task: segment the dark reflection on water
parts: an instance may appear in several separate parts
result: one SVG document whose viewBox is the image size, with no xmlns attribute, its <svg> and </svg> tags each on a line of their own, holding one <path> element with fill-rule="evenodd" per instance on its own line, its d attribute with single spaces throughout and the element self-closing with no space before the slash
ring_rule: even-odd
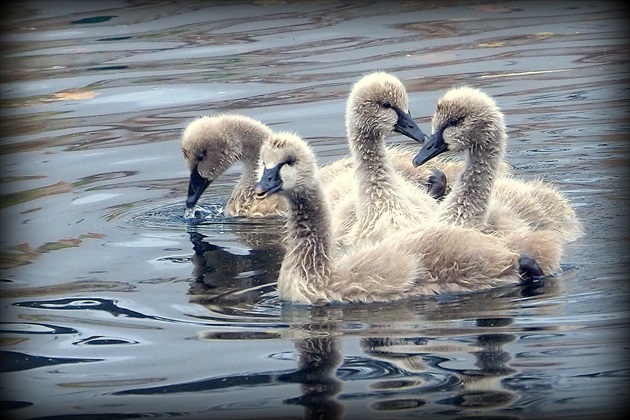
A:
<svg viewBox="0 0 630 420">
<path fill-rule="evenodd" d="M 81 310 L 102 311 L 110 314 L 116 317 L 121 316 L 129 318 L 157 318 L 143 314 L 139 312 L 119 307 L 115 301 L 100 298 L 84 299 L 79 300 L 73 299 L 64 299 L 44 301 L 27 301 L 15 303 L 15 306 L 44 309 L 65 310 Z"/>
<path fill-rule="evenodd" d="M 1 410 L 16 419 L 239 418 L 302 418 L 317 419 L 422 418 L 565 419 L 610 417 L 628 411 L 628 310 L 630 306 L 628 238 L 630 169 L 627 8 L 614 2 L 552 2 L 486 3 L 394 2 L 344 3 L 333 0 L 320 2 L 255 1 L 237 4 L 206 2 L 64 2 L 14 2 L 3 6 L 1 41 L 2 179 L 0 281 Z M 466 84 L 481 87 L 494 97 L 505 114 L 509 137 L 506 159 L 526 180 L 541 176 L 565 192 L 585 224 L 587 236 L 567 246 L 562 273 L 543 282 L 469 295 L 448 295 L 392 304 L 305 306 L 280 302 L 275 279 L 282 257 L 282 221 L 224 217 L 222 210 L 242 167 L 236 165 L 214 182 L 199 202 L 203 209 L 193 221 L 183 217 L 188 176 L 178 142 L 185 124 L 202 115 L 236 111 L 262 120 L 274 129 L 296 131 L 311 144 L 322 164 L 348 155 L 344 123 L 345 98 L 353 82 L 371 70 L 388 70 L 402 79 L 410 94 L 410 110 L 424 131 L 438 99 L 451 85 Z M 407 142 L 393 136 L 390 143 Z"/>
<path fill-rule="evenodd" d="M 205 306 L 218 319 L 231 316 L 241 317 L 254 316 L 258 318 L 275 314 L 266 315 L 259 310 L 261 306 L 276 306 L 279 300 L 276 296 L 271 303 L 263 300 L 269 300 L 269 295 L 275 295 L 277 274 L 284 254 L 284 249 L 281 244 L 282 230 L 259 230 L 254 228 L 241 232 L 240 240 L 250 247 L 245 256 L 232 253 L 227 248 L 210 243 L 204 235 L 195 231 L 189 232 L 194 252 L 192 259 L 193 266 L 192 279 L 188 293 L 192 302 Z M 212 319 L 206 315 L 203 319 Z"/>
<path fill-rule="evenodd" d="M 221 389 L 236 389 L 244 387 L 278 386 L 284 383 L 300 384 L 301 396 L 287 399 L 284 404 L 304 406 L 304 418 L 342 418 L 344 411 L 343 402 L 365 399 L 376 400 L 370 408 L 377 411 L 404 410 L 418 408 L 430 402 L 466 408 L 491 408 L 504 407 L 518 398 L 517 394 L 502 385 L 502 379 L 518 376 L 519 370 L 510 367 L 511 356 L 503 347 L 517 339 L 517 335 L 505 333 L 472 333 L 479 327 L 489 331 L 510 327 L 513 318 L 478 318 L 468 328 L 470 336 L 460 342 L 448 343 L 449 334 L 438 335 L 427 330 L 427 335 L 408 337 L 365 336 L 378 329 L 373 326 L 368 331 L 360 332 L 347 327 L 347 323 L 358 322 L 368 314 L 376 320 L 378 309 L 374 312 L 362 306 L 355 307 L 295 308 L 282 316 L 288 323 L 288 328 L 283 335 L 294 343 L 296 369 L 287 371 L 259 372 L 242 375 L 215 377 L 190 382 L 121 391 L 115 395 L 159 395 L 198 392 Z M 246 340 L 254 344 L 256 340 L 278 338 L 271 333 L 233 332 L 208 332 L 198 335 L 203 340 Z M 343 357 L 343 335 L 359 337 L 359 343 L 363 356 Z M 435 352 L 448 353 L 468 352 L 475 360 L 470 367 L 457 368 L 448 366 L 457 362 L 454 357 L 437 357 Z M 343 392 L 344 384 L 364 381 L 370 382 L 370 391 L 357 393 Z M 415 305 L 425 305 L 439 310 L 441 305 L 432 301 L 411 303 L 400 309 L 418 319 L 417 312 L 412 310 Z M 510 290 L 507 296 L 522 295 L 523 290 Z M 487 294 L 485 298 L 506 297 L 502 294 Z M 420 394 L 427 398 L 414 398 Z M 451 394 L 447 399 L 439 397 Z"/>
<path fill-rule="evenodd" d="M 96 362 L 100 359 L 59 358 L 56 358 L 33 356 L 23 353 L 6 351 L 7 352 L 0 352 L 0 356 L 2 357 L 2 367 L 0 368 L 0 372 L 11 372 L 22 371 L 47 366 L 51 366 L 63 364 L 76 363 Z"/>
</svg>

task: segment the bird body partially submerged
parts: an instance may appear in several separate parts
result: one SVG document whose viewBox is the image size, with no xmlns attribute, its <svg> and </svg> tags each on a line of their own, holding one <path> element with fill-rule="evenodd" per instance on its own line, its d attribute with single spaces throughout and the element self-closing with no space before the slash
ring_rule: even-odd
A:
<svg viewBox="0 0 630 420">
<path fill-rule="evenodd" d="M 468 227 L 506 238 L 514 248 L 533 257 L 540 265 L 545 274 L 552 274 L 559 269 L 564 244 L 583 235 L 582 225 L 570 203 L 555 187 L 539 180 L 524 181 L 514 177 L 498 176 L 503 159 L 507 136 L 503 115 L 493 99 L 480 90 L 469 87 L 458 87 L 450 90 L 438 101 L 432 121 L 432 135 L 413 160 L 416 167 L 447 151 L 466 153 L 464 167 L 456 180 L 451 184 L 452 190 L 440 205 L 438 210 L 439 220 L 459 226 Z"/>
</svg>

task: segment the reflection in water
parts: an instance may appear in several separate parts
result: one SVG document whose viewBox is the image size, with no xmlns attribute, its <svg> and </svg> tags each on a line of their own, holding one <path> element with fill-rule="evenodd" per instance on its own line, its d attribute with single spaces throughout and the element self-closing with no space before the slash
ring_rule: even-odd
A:
<svg viewBox="0 0 630 420">
<path fill-rule="evenodd" d="M 518 400 L 518 394 L 504 385 L 507 379 L 516 380 L 521 372 L 509 364 L 513 357 L 505 347 L 517 339 L 512 317 L 497 317 L 492 314 L 508 312 L 516 307 L 516 302 L 544 295 L 551 297 L 558 294 L 557 283 L 552 281 L 532 287 L 520 286 L 452 298 L 445 295 L 439 299 L 424 299 L 396 304 L 344 305 L 315 306 L 283 304 L 281 318 L 286 327 L 281 336 L 255 330 L 205 331 L 198 335 L 203 340 L 231 340 L 290 339 L 294 344 L 297 365 L 294 369 L 283 373 L 262 372 L 210 379 L 200 382 L 130 391 L 134 393 L 180 392 L 184 390 L 250 386 L 256 384 L 274 387 L 284 383 L 300 384 L 300 395 L 284 399 L 284 405 L 303 406 L 306 419 L 329 419 L 342 418 L 347 409 L 345 401 L 367 398 L 374 401 L 361 415 L 367 418 L 377 412 L 390 413 L 418 410 L 422 413 L 432 413 L 450 407 L 453 414 L 462 410 L 491 410 L 509 406 Z M 248 295 L 245 306 L 235 306 L 234 298 L 243 292 L 237 286 L 230 291 L 217 285 L 230 283 L 240 273 L 228 269 L 214 270 L 203 268 L 214 266 L 215 257 L 228 251 L 209 242 L 201 234 L 190 234 L 196 251 L 205 262 L 196 267 L 197 281 L 212 285 L 205 289 L 195 288 L 194 303 L 202 302 L 209 311 L 243 317 L 251 315 L 247 306 L 260 302 L 261 296 L 254 294 Z M 233 266 L 248 270 L 257 260 L 249 255 L 222 255 L 233 260 Z M 343 349 L 343 343 L 357 337 L 361 354 L 351 355 Z M 368 391 L 355 392 L 356 384 L 369 383 Z M 547 307 L 541 310 L 551 314 L 555 309 Z M 247 286 L 257 288 L 255 281 Z"/>
<path fill-rule="evenodd" d="M 68 298 L 64 299 L 41 301 L 25 301 L 16 303 L 14 306 L 34 308 L 42 308 L 58 310 L 66 310 L 73 311 L 82 310 L 99 311 L 111 314 L 115 317 L 119 316 L 123 316 L 127 318 L 148 319 L 153 319 L 160 320 L 165 318 L 144 314 L 137 311 L 127 309 L 119 306 L 116 301 L 107 299 L 97 298 L 92 299 L 88 298 L 78 299 Z"/>
<path fill-rule="evenodd" d="M 2 363 L 0 368 L 0 372 L 15 372 L 28 370 L 46 366 L 51 366 L 63 364 L 77 363 L 96 362 L 104 360 L 102 359 L 92 359 L 70 358 L 57 358 L 38 356 L 34 356 L 27 354 L 18 352 L 6 351 L 1 351 L 0 356 Z"/>
<path fill-rule="evenodd" d="M 443 332 L 433 332 L 429 335 L 409 337 L 373 337 L 361 339 L 361 345 L 366 354 L 393 364 L 405 373 L 417 376 L 419 382 L 409 383 L 409 379 L 399 384 L 388 378 L 373 385 L 377 389 L 398 389 L 400 398 L 389 398 L 373 405 L 373 410 L 405 410 L 425 405 L 428 401 L 423 398 L 410 398 L 409 388 L 431 398 L 433 393 L 439 393 L 433 404 L 450 405 L 458 408 L 493 409 L 509 405 L 517 396 L 503 386 L 502 379 L 519 373 L 509 366 L 510 354 L 503 349 L 503 345 L 516 339 L 513 334 L 495 333 L 474 334 L 478 328 L 472 327 L 469 332 L 470 336 L 465 339 L 451 337 L 452 331 L 447 329 Z M 511 319 L 478 318 L 474 325 L 481 328 L 506 327 L 511 324 Z M 479 369 L 472 369 L 467 366 L 474 366 Z M 465 312 L 457 315 L 465 317 Z M 471 356 L 475 361 L 468 360 Z M 458 369 L 457 365 L 465 366 Z M 436 383 L 436 378 L 442 378 Z"/>
<path fill-rule="evenodd" d="M 188 292 L 191 296 L 190 301 L 202 305 L 210 310 L 212 314 L 235 315 L 242 315 L 243 308 L 254 307 L 262 295 L 275 292 L 277 275 L 284 253 L 284 249 L 281 245 L 279 239 L 282 233 L 268 231 L 256 233 L 248 230 L 241 242 L 254 245 L 247 247 L 244 253 L 231 252 L 228 247 L 211 243 L 210 238 L 196 231 L 189 231 L 190 239 L 194 252 L 192 259 L 193 266 L 192 281 Z"/>
<path fill-rule="evenodd" d="M 455 396 L 443 399 L 438 403 L 453 405 L 464 408 L 474 408 L 478 409 L 487 408 L 493 409 L 509 405 L 517 398 L 516 394 L 506 388 L 503 382 L 503 378 L 516 377 L 519 372 L 509 366 L 510 355 L 502 346 L 517 339 L 513 334 L 479 334 L 471 345 L 479 350 L 469 352 L 475 359 L 474 365 L 479 369 L 448 369 L 456 374 L 462 383 L 462 389 Z M 485 318 L 478 320 L 480 326 L 493 326 L 502 324 L 487 324 Z M 505 319 L 506 325 L 510 324 L 511 320 Z"/>
<path fill-rule="evenodd" d="M 301 396 L 285 400 L 284 404 L 293 405 L 299 405 L 304 407 L 304 419 L 339 419 L 343 417 L 344 407 L 337 399 L 337 395 L 343 390 L 343 382 L 337 378 L 337 369 L 342 363 L 342 354 L 340 334 L 336 324 L 328 321 L 320 322 L 321 317 L 313 316 L 318 321 L 293 327 L 287 334 L 293 340 L 298 356 L 298 365 L 296 371 L 278 376 L 278 381 L 300 384 Z"/>
<path fill-rule="evenodd" d="M 299 355 L 299 373 L 305 360 L 312 362 L 309 366 L 317 368 L 319 384 L 324 386 L 316 396 L 328 398 L 324 406 L 332 410 L 329 416 L 341 415 L 337 402 L 359 397 L 352 392 L 354 382 L 369 382 L 372 403 L 369 410 L 362 413 L 367 418 L 375 412 L 393 413 L 414 410 L 424 413 L 436 412 L 436 407 L 451 407 L 456 414 L 462 410 L 493 410 L 508 407 L 519 399 L 517 393 L 505 385 L 506 381 L 517 381 L 521 372 L 510 364 L 512 357 L 506 345 L 517 340 L 518 334 L 505 331 L 514 331 L 513 318 L 491 316 L 515 307 L 517 301 L 532 298 L 531 289 L 522 286 L 469 295 L 462 299 L 426 299 L 389 306 L 387 312 L 381 312 L 382 305 L 353 305 L 306 308 L 294 305 L 283 306 L 283 319 L 292 326 L 287 335 L 292 337 Z M 341 341 L 358 335 L 362 355 L 353 357 L 346 355 L 339 366 L 338 354 L 330 354 L 332 349 L 341 348 Z M 548 293 L 548 298 L 559 293 L 556 285 L 552 282 L 533 289 L 533 297 Z M 310 398 L 313 389 L 307 380 L 303 387 L 303 395 L 298 401 L 317 401 Z M 330 359 L 328 363 L 319 362 L 323 356 Z M 553 314 L 553 308 L 545 308 L 546 313 Z"/>
</svg>

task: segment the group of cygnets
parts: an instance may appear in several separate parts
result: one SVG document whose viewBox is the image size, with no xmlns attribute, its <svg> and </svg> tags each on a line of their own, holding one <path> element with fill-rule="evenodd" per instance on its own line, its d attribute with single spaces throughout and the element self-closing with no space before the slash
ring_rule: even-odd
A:
<svg viewBox="0 0 630 420">
<path fill-rule="evenodd" d="M 583 227 L 566 197 L 551 184 L 538 180 L 527 181 L 517 178 L 503 159 L 507 136 L 503 115 L 493 99 L 476 87 L 454 87 L 439 99 L 433 116 L 431 137 L 426 136 L 410 116 L 407 91 L 399 79 L 383 71 L 366 75 L 353 86 L 346 104 L 346 130 L 351 156 L 320 167 L 310 146 L 294 132 L 275 132 L 261 122 L 242 115 L 203 116 L 188 125 L 182 135 L 182 152 L 191 172 L 186 206 L 192 210 L 207 186 L 239 159 L 244 169 L 224 209 L 227 216 L 265 217 L 286 216 L 285 254 L 278 277 L 278 289 L 281 299 L 297 303 L 362 302 L 391 301 L 419 296 L 474 291 L 515 284 L 558 272 L 564 245 L 583 235 Z M 386 140 L 394 131 L 424 143 L 420 151 L 386 146 Z M 445 151 L 461 152 L 465 158 L 457 160 L 451 153 L 440 156 Z"/>
</svg>

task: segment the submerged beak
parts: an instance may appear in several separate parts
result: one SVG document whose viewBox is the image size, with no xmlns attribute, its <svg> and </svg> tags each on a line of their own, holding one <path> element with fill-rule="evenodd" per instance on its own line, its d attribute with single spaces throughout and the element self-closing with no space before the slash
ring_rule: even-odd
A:
<svg viewBox="0 0 630 420">
<path fill-rule="evenodd" d="M 265 167 L 262 174 L 260 181 L 256 185 L 254 191 L 257 198 L 262 199 L 282 189 L 283 183 L 282 179 L 280 177 L 280 169 L 282 165 L 278 165 L 271 168 Z"/>
<path fill-rule="evenodd" d="M 439 130 L 431 135 L 418 153 L 413 160 L 413 165 L 416 167 L 420 166 L 428 161 L 433 158 L 448 150 L 448 145 L 444 142 L 443 137 L 443 130 Z"/>
<path fill-rule="evenodd" d="M 398 116 L 398 120 L 394 126 L 394 131 L 398 133 L 402 134 L 418 142 L 424 142 L 428 137 L 418 126 L 413 119 L 410 113 L 405 113 L 401 110 L 394 107 L 393 109 L 395 110 Z"/>
<path fill-rule="evenodd" d="M 211 181 L 201 176 L 198 171 L 197 166 L 195 166 L 191 172 L 188 188 L 188 193 L 186 201 L 186 208 L 194 208 L 203 193 L 211 182 Z"/>
</svg>

